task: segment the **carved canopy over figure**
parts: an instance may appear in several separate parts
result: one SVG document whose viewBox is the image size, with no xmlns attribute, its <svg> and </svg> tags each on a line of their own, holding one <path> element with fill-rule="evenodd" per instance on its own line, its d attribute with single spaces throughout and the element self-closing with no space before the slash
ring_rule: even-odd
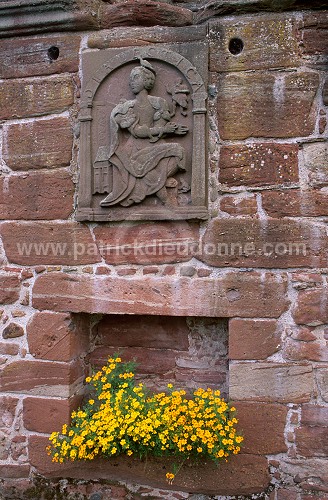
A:
<svg viewBox="0 0 328 500">
<path fill-rule="evenodd" d="M 123 206 L 129 206 L 135 203 L 140 203 L 147 196 L 155 194 L 164 204 L 168 201 L 166 186 L 168 179 L 180 170 L 185 171 L 185 150 L 180 144 L 173 142 L 164 142 L 167 136 L 187 134 L 188 130 L 185 126 L 171 121 L 174 111 L 170 110 L 169 103 L 163 98 L 149 95 L 149 91 L 153 88 L 155 81 L 155 71 L 148 61 L 140 59 L 140 64 L 131 71 L 129 84 L 132 91 L 136 96 L 135 100 L 121 101 L 113 110 L 110 117 L 110 136 L 109 163 L 113 171 L 113 188 L 107 197 L 99 203 L 104 207 L 119 204 Z M 185 94 L 189 91 L 185 89 L 180 91 Z"/>
</svg>

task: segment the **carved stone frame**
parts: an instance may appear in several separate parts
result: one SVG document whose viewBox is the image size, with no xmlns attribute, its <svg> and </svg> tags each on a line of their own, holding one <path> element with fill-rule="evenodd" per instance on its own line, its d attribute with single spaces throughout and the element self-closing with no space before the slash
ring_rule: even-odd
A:
<svg viewBox="0 0 328 500">
<path fill-rule="evenodd" d="M 157 220 L 202 219 L 208 218 L 207 201 L 207 144 L 206 101 L 207 97 L 206 83 L 194 65 L 184 56 L 164 46 L 131 47 L 122 49 L 102 63 L 86 82 L 82 89 L 82 97 L 79 118 L 81 129 L 79 163 L 80 171 L 77 214 L 75 218 L 79 221 Z M 92 207 L 92 187 L 91 182 L 92 168 L 91 145 L 92 111 L 95 95 L 100 85 L 114 70 L 128 63 L 137 61 L 139 57 L 150 61 L 159 60 L 174 66 L 183 74 L 192 89 L 191 93 L 193 124 L 191 183 L 191 205 L 172 207 L 167 208 L 165 205 L 157 207 L 150 207 L 134 204 L 132 212 L 123 207 Z M 207 48 L 205 44 L 201 43 L 204 49 L 207 56 Z"/>
</svg>

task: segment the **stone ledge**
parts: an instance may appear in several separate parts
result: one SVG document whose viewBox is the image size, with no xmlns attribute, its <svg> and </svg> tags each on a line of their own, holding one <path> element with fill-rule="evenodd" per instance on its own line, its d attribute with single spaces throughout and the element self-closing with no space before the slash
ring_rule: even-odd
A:
<svg viewBox="0 0 328 500">
<path fill-rule="evenodd" d="M 38 277 L 33 288 L 33 307 L 37 309 L 64 312 L 77 312 L 112 314 L 141 314 L 183 316 L 227 317 L 241 316 L 246 317 L 279 317 L 287 308 L 289 304 L 286 294 L 286 283 L 280 278 L 268 273 L 263 275 L 259 273 L 235 271 L 227 273 L 217 278 L 206 278 L 191 280 L 187 278 L 176 278 L 136 277 L 126 278 L 103 276 L 85 276 L 78 274 L 74 275 L 57 272 L 44 274 Z"/>
</svg>

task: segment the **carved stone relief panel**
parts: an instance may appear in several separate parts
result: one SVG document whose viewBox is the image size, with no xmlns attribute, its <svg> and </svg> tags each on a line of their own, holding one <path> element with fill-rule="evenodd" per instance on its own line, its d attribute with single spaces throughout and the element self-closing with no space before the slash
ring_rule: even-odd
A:
<svg viewBox="0 0 328 500">
<path fill-rule="evenodd" d="M 128 220 L 203 219 L 207 217 L 206 186 L 206 162 L 207 44 L 202 42 L 195 43 L 133 47 L 84 52 L 82 70 L 83 78 L 81 108 L 79 118 L 81 125 L 79 162 L 80 172 L 77 220 L 109 221 Z"/>
</svg>

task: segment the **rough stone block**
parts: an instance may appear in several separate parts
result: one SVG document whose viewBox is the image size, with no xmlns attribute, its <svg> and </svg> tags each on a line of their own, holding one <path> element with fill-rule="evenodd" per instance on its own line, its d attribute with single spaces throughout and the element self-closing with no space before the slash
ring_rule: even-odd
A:
<svg viewBox="0 0 328 500">
<path fill-rule="evenodd" d="M 0 98 L 1 102 L 0 119 L 23 118 L 44 115 L 48 113 L 56 113 L 64 111 L 73 104 L 74 98 L 74 86 L 71 78 L 63 77 L 51 78 L 53 79 L 17 80 L 3 80 L 0 84 Z"/>
<path fill-rule="evenodd" d="M 183 467 L 177 475 L 172 488 L 164 480 L 163 467 L 167 468 L 171 466 L 171 459 L 148 459 L 146 464 L 137 458 L 122 456 L 111 459 L 95 460 L 89 463 L 77 462 L 62 464 L 52 463 L 50 457 L 46 456 L 45 448 L 49 443 L 48 439 L 42 436 L 32 435 L 29 438 L 29 454 L 31 463 L 39 473 L 48 477 L 73 477 L 83 479 L 104 479 L 114 481 L 123 480 L 132 483 L 142 484 L 165 489 L 169 489 L 213 495 L 232 495 L 236 493 L 243 495 L 249 495 L 262 492 L 267 488 L 270 480 L 267 459 L 258 455 L 244 454 L 233 456 L 227 463 L 222 462 L 218 468 L 213 462 L 207 461 L 205 466 L 199 465 Z"/>
<path fill-rule="evenodd" d="M 23 406 L 23 420 L 25 429 L 31 431 L 50 434 L 55 431 L 60 431 L 63 424 L 70 422 L 70 416 L 72 411 L 77 409 L 77 408 L 81 402 L 81 397 L 74 397 L 62 400 L 57 399 L 33 398 L 28 397 L 24 399 Z"/>
<path fill-rule="evenodd" d="M 9 356 L 16 356 L 19 352 L 19 348 L 20 348 L 19 344 L 10 343 L 6 342 L 0 342 L 0 355 Z"/>
<path fill-rule="evenodd" d="M 322 400 L 328 403 L 328 366 L 320 368 L 319 367 L 316 371 L 316 379 L 320 395 L 321 395 Z"/>
<path fill-rule="evenodd" d="M 297 301 L 293 309 L 293 318 L 297 324 L 305 324 L 310 326 L 314 326 L 327 323 L 328 321 L 328 294 L 326 288 L 318 288 L 310 290 L 300 290 Z"/>
<path fill-rule="evenodd" d="M 27 335 L 29 348 L 30 352 L 35 358 L 47 360 L 62 361 L 70 361 L 76 358 L 86 350 L 88 346 L 88 340 L 87 323 L 84 328 L 81 321 L 74 323 L 70 315 L 65 313 L 37 312 L 28 323 L 27 328 Z"/>
<path fill-rule="evenodd" d="M 328 444 L 327 421 L 323 427 L 316 426 L 312 427 L 308 426 L 301 426 L 295 430 L 296 438 L 296 447 L 297 451 L 301 456 L 306 457 L 321 457 L 326 458 L 328 453 Z"/>
<path fill-rule="evenodd" d="M 71 160 L 73 139 L 72 129 L 68 119 L 69 118 L 57 117 L 50 119 L 33 121 L 24 123 L 13 124 L 9 126 L 5 133 L 3 157 L 7 165 L 13 170 L 23 170 L 62 167 L 68 166 Z"/>
<path fill-rule="evenodd" d="M 297 190 L 279 191 L 268 191 L 262 192 L 262 206 L 267 213 L 269 217 L 277 218 L 284 217 L 313 217 L 324 216 L 328 214 L 328 194 L 325 190 L 313 189 L 306 191 Z"/>
<path fill-rule="evenodd" d="M 293 403 L 307 402 L 311 399 L 314 389 L 312 366 L 308 364 L 296 363 L 239 363 L 230 365 L 229 379 L 230 377 L 230 390 L 229 395 L 232 400 L 248 400 L 268 402 Z"/>
<path fill-rule="evenodd" d="M 220 201 L 220 210 L 227 213 L 232 216 L 246 216 L 250 217 L 257 216 L 257 203 L 256 196 L 252 194 L 248 195 L 241 195 L 227 196 L 223 197 Z"/>
<path fill-rule="evenodd" d="M 22 360 L 24 361 L 15 361 L 5 366 L 0 376 L 0 392 L 10 392 L 36 395 L 38 396 L 61 397 L 69 397 L 75 393 L 84 376 L 83 371 L 79 362 L 70 363 L 62 363 Z"/>
<path fill-rule="evenodd" d="M 7 304 L 11 304 L 17 301 L 19 297 L 20 287 L 20 283 L 19 279 L 17 275 L 7 275 L 0 273 L 0 304 L 3 305 Z"/>
<path fill-rule="evenodd" d="M 328 362 L 328 354 L 327 345 L 325 341 L 321 343 L 319 342 L 309 342 L 295 341 L 291 339 L 287 339 L 283 351 L 283 355 L 285 359 L 298 361 L 302 360 Z"/>
<path fill-rule="evenodd" d="M 283 474 L 287 474 L 294 479 L 303 490 L 310 490 L 309 494 L 312 492 L 312 498 L 316 497 L 315 491 L 322 492 L 322 499 L 324 500 L 325 496 L 326 485 L 328 484 L 328 477 L 327 458 L 312 458 L 308 457 L 304 459 L 300 458 L 282 460 L 280 463 L 280 469 Z"/>
<path fill-rule="evenodd" d="M 317 12 L 304 13 L 302 21 L 300 21 L 300 32 L 299 36 L 300 40 L 300 46 L 303 59 L 309 66 L 321 69 L 326 70 L 327 66 L 327 56 L 328 34 L 328 13 L 324 11 L 319 13 Z"/>
<path fill-rule="evenodd" d="M 287 448 L 285 443 L 284 434 L 286 424 L 287 412 L 287 407 L 280 404 L 263 403 L 241 402 L 232 402 L 237 410 L 237 415 L 238 421 L 237 428 L 240 429 L 244 438 L 243 447 L 243 453 L 251 453 L 263 455 L 268 454 L 272 455 L 286 452 Z"/>
<path fill-rule="evenodd" d="M 327 167 L 328 161 L 328 144 L 325 142 L 318 142 L 314 143 L 304 144 L 302 148 L 305 169 L 307 170 L 309 178 L 309 184 L 314 187 L 323 186 L 328 185 L 328 171 Z"/>
<path fill-rule="evenodd" d="M 2 430 L 7 429 L 11 427 L 14 421 L 16 410 L 17 405 L 19 401 L 19 399 L 8 396 L 0 396 L 0 429 Z"/>
<path fill-rule="evenodd" d="M 80 35 L 63 34 L 58 35 L 36 36 L 20 38 L 12 38 L 9 44 L 6 38 L 0 40 L 0 73 L 2 78 L 16 78 L 32 76 L 71 72 L 78 72 L 79 62 Z M 59 50 L 59 57 L 55 60 L 51 60 L 47 51 L 52 47 L 57 47 Z"/>
<path fill-rule="evenodd" d="M 24 330 L 22 326 L 15 323 L 10 323 L 3 331 L 2 336 L 4 339 L 21 337 L 22 336 L 24 335 Z"/>
<path fill-rule="evenodd" d="M 199 259 L 209 265 L 218 266 L 283 268 L 294 267 L 323 267 L 327 261 L 327 238 L 324 229 L 310 223 L 283 219 L 269 219 L 264 221 L 242 218 L 237 219 L 215 219 L 210 222 L 203 237 L 202 246 L 202 254 Z"/>
<path fill-rule="evenodd" d="M 313 105 L 319 82 L 317 74 L 309 72 L 279 74 L 238 72 L 212 78 L 218 85 L 218 117 L 220 137 L 224 140 L 232 140 L 245 139 L 251 137 L 281 138 L 307 136 L 314 132 L 317 109 L 317 105 Z"/>
<path fill-rule="evenodd" d="M 193 253 L 193 249 L 197 247 L 199 240 L 199 230 L 198 226 L 181 222 L 176 223 L 172 222 L 160 222 L 156 223 L 136 224 L 131 223 L 125 226 L 101 227 L 94 228 L 94 232 L 100 253 L 105 259 L 108 264 L 116 265 L 127 264 L 155 264 L 189 261 L 192 257 Z"/>
<path fill-rule="evenodd" d="M 255 16 L 237 16 L 232 23 L 230 19 L 213 20 L 210 24 L 209 36 L 210 46 L 210 71 L 218 72 L 227 71 L 237 71 L 258 70 L 278 68 L 295 67 L 299 65 L 299 54 L 298 41 L 296 37 L 296 27 L 295 16 L 290 14 L 273 14 L 268 15 L 264 14 Z M 240 39 L 243 43 L 243 50 L 236 55 L 228 49 L 232 39 Z"/>
<path fill-rule="evenodd" d="M 1 478 L 6 479 L 18 479 L 25 478 L 29 477 L 30 470 L 30 466 L 27 464 L 7 464 L 9 465 L 3 464 L 5 465 L 0 465 L 0 474 Z"/>
<path fill-rule="evenodd" d="M 238 316 L 270 318 L 279 317 L 287 308 L 289 303 L 286 297 L 286 282 L 282 279 L 269 274 L 263 275 L 251 272 L 232 272 L 218 278 L 204 278 L 191 280 L 187 278 L 161 277 L 146 276 L 127 279 L 108 276 L 75 276 L 62 273 L 48 273 L 44 275 L 39 275 L 33 288 L 33 306 L 38 309 L 61 311 L 120 314 L 140 314 L 185 316 L 226 317 Z"/>
<path fill-rule="evenodd" d="M 137 347 L 163 349 L 165 348 L 179 350 L 188 350 L 189 345 L 188 338 L 189 330 L 187 326 L 185 318 L 162 316 L 145 316 L 115 315 L 106 315 L 94 329 L 94 333 L 96 334 L 102 345 L 116 347 Z"/>
<path fill-rule="evenodd" d="M 221 149 L 219 165 L 219 181 L 228 186 L 237 186 L 241 185 L 250 186 L 261 186 L 286 184 L 298 182 L 298 146 L 293 144 L 279 144 L 269 143 L 267 144 L 249 144 L 243 145 L 223 146 Z"/>
<path fill-rule="evenodd" d="M 229 359 L 233 359 L 246 360 L 246 359 L 261 360 L 265 359 L 274 354 L 280 348 L 281 335 L 277 327 L 277 322 L 274 320 L 254 320 L 234 318 L 229 321 Z"/>
<path fill-rule="evenodd" d="M 23 174 L 0 178 L 0 220 L 22 219 L 29 220 L 37 220 L 66 219 L 71 213 L 73 209 L 73 203 L 74 187 L 71 176 L 66 170 L 50 172 L 31 172 Z"/>
<path fill-rule="evenodd" d="M 98 249 L 92 238 L 89 228 L 79 223 L 71 222 L 57 224 L 51 223 L 19 222 L 21 223 L 9 222 L 0 225 L 0 230 L 6 255 L 9 262 L 24 265 L 80 265 L 91 264 L 101 261 Z"/>
</svg>

